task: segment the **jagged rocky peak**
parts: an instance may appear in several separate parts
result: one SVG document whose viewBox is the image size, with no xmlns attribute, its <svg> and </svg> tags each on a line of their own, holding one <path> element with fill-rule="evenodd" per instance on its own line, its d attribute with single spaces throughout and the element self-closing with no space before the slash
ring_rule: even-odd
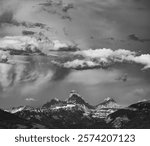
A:
<svg viewBox="0 0 150 146">
<path fill-rule="evenodd" d="M 53 103 L 57 103 L 61 101 L 57 98 L 53 98 L 53 100 L 52 98 L 50 102 Z"/>
<path fill-rule="evenodd" d="M 96 106 L 98 109 L 105 108 L 120 108 L 121 106 L 117 104 L 117 103 L 113 98 L 109 97 L 108 97 L 106 98 L 105 98 L 103 102 L 102 102 Z"/>
<path fill-rule="evenodd" d="M 65 102 L 58 99 L 59 98 L 56 98 L 52 99 L 41 107 L 44 108 L 49 108 L 53 106 L 61 104 L 65 104 Z"/>
<path fill-rule="evenodd" d="M 112 102 L 116 103 L 116 102 L 112 97 L 108 97 L 104 99 L 104 102 Z"/>
<path fill-rule="evenodd" d="M 129 106 L 129 108 L 134 108 L 139 110 L 143 110 L 144 109 L 145 110 L 150 109 L 150 100 L 144 100 L 140 101 L 136 103 Z"/>
<path fill-rule="evenodd" d="M 61 101 L 57 98 L 52 99 L 57 102 Z"/>
<path fill-rule="evenodd" d="M 25 110 L 34 110 L 34 108 L 30 106 L 26 105 L 28 106 L 24 106 L 14 107 L 10 109 L 4 110 L 11 113 L 15 113 Z"/>
<path fill-rule="evenodd" d="M 74 90 L 73 89 L 70 93 L 68 100 L 67 98 L 67 103 L 73 103 L 80 104 L 84 104 L 85 102 L 81 95 L 80 95 Z"/>
</svg>

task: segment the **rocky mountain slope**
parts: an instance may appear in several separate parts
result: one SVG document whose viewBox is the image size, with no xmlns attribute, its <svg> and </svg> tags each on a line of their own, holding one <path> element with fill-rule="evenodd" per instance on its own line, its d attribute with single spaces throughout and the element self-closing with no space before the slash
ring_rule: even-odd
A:
<svg viewBox="0 0 150 146">
<path fill-rule="evenodd" d="M 28 106 L 22 106 L 3 111 L 0 111 L 1 117 L 0 124 L 0 128 L 48 128 L 53 129 L 51 128 L 59 129 L 76 128 L 80 129 L 85 128 L 93 129 L 118 128 L 150 128 L 150 102 L 148 101 L 141 102 L 133 104 L 125 108 L 118 105 L 114 99 L 109 97 L 102 102 L 95 106 L 88 104 L 84 99 L 84 98 L 74 91 L 72 91 L 67 99 L 63 101 L 56 98 L 46 103 L 40 107 L 35 108 Z"/>
<path fill-rule="evenodd" d="M 133 104 L 126 108 L 120 109 L 115 112 L 111 114 L 106 118 L 106 122 L 108 123 L 110 127 L 115 128 L 119 128 L 128 129 L 126 128 L 133 129 L 145 129 L 150 128 L 150 101 L 142 101 L 144 102 L 140 102 Z"/>
<path fill-rule="evenodd" d="M 2 110 L 0 110 L 0 129 L 29 129 L 33 128 L 31 129 L 43 128 L 41 129 L 46 128 L 44 125 L 36 124 L 38 123 L 33 123 L 27 120 L 17 116 L 17 115 L 12 114 L 4 111 Z"/>
</svg>

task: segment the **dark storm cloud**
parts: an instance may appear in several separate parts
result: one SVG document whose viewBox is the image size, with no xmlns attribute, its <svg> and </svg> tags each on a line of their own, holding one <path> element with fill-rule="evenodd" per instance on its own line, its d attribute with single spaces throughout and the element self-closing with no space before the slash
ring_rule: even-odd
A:
<svg viewBox="0 0 150 146">
<path fill-rule="evenodd" d="M 22 33 L 24 35 L 34 35 L 35 33 L 36 32 L 25 30 L 23 30 Z"/>
<path fill-rule="evenodd" d="M 115 79 L 121 81 L 126 82 L 128 79 L 128 74 L 124 74 L 119 77 Z"/>
<path fill-rule="evenodd" d="M 84 0 L 80 1 L 72 0 L 71 1 L 65 0 L 36 0 L 38 1 L 30 0 L 7 0 L 5 1 L 3 0 L 3 6 L 1 6 L 3 9 L 3 13 L 8 11 L 13 13 L 13 17 L 9 14 L 7 19 L 3 17 L 3 22 L 8 25 L 9 24 L 5 22 L 10 22 L 12 24 L 9 28 L 13 25 L 28 28 L 48 29 L 47 25 L 48 26 L 52 26 L 58 32 L 56 34 L 52 34 L 52 37 L 57 38 L 64 40 L 72 40 L 76 42 L 82 48 L 117 48 L 132 49 L 139 50 L 139 48 L 143 48 L 142 52 L 145 48 L 149 48 L 149 39 L 150 35 L 149 31 L 150 27 L 150 21 L 149 19 L 150 15 L 148 7 L 150 7 L 150 3 L 149 0 Z M 9 11 L 7 10 L 6 3 L 10 2 L 16 5 L 15 11 L 12 7 Z M 134 38 L 126 40 L 126 37 L 130 34 L 136 34 Z M 12 28 L 13 33 L 15 32 L 17 35 L 17 32 Z M 138 41 L 143 43 L 141 43 L 139 47 Z M 67 28 L 64 31 L 64 27 Z M 4 34 L 6 32 L 0 32 Z M 31 23 L 32 19 L 34 21 Z M 1 11 L 0 15 L 2 15 Z M 133 39 L 137 41 L 133 41 Z"/>
<path fill-rule="evenodd" d="M 13 12 L 9 11 L 7 11 L 3 13 L 0 15 L 0 24 L 5 23 L 12 23 L 13 19 Z"/>
<path fill-rule="evenodd" d="M 144 43 L 145 42 L 149 42 L 150 40 L 150 39 L 146 39 L 140 38 L 134 34 L 132 34 L 128 36 L 129 40 L 131 40 L 136 41 Z"/>
<path fill-rule="evenodd" d="M 65 79 L 65 76 L 66 78 L 69 74 L 71 70 L 66 68 L 60 67 L 58 66 L 55 71 L 52 78 L 52 81 L 59 81 Z"/>
<path fill-rule="evenodd" d="M 150 1 L 148 0 L 133 0 L 133 1 L 141 4 L 146 7 L 150 7 Z"/>
<path fill-rule="evenodd" d="M 22 21 L 23 22 L 18 22 L 18 21 L 14 19 L 14 15 L 13 12 L 9 11 L 7 11 L 5 12 L 0 15 L 0 27 L 2 24 L 11 25 L 18 26 L 22 26 L 26 28 L 34 28 L 39 27 L 37 28 L 48 30 L 46 31 L 50 30 L 50 27 L 47 27 L 46 24 L 40 23 L 34 23 Z"/>
<path fill-rule="evenodd" d="M 53 73 L 52 71 L 47 69 L 46 71 L 39 67 L 43 67 L 41 66 L 35 66 L 32 64 L 33 65 L 32 67 L 28 64 L 23 64 L 19 63 L 21 64 L 12 64 L 14 65 L 8 64 L 0 64 L 0 88 L 2 88 L 2 91 L 7 91 L 12 88 L 10 87 L 18 86 L 18 88 L 22 86 L 26 86 L 26 91 L 28 91 L 30 88 L 35 89 L 40 89 L 43 84 L 45 84 L 50 81 L 53 75 Z M 25 85 L 29 85 L 27 86 Z"/>
<path fill-rule="evenodd" d="M 20 1 L 16 0 L 0 0 L 0 24 L 3 23 L 11 23 L 13 20 L 14 16 L 19 8 L 20 4 Z"/>
<path fill-rule="evenodd" d="M 65 3 L 62 1 L 55 1 L 51 0 L 49 1 L 48 1 L 44 3 L 40 3 L 39 5 L 41 6 L 42 10 L 46 12 L 51 14 L 55 14 L 61 17 L 62 19 L 72 21 L 71 15 L 70 17 L 68 10 L 69 11 L 70 9 L 74 9 L 74 4 L 69 2 L 70 3 Z"/>
<path fill-rule="evenodd" d="M 3 27 L 9 26 L 11 28 L 12 26 L 16 26 L 19 27 L 17 26 L 28 28 L 38 28 L 43 29 L 50 32 L 51 28 L 47 26 L 47 25 L 40 22 L 33 22 L 35 23 L 28 21 L 22 21 L 17 19 L 19 18 L 16 18 L 16 15 L 19 14 L 24 4 L 29 3 L 28 5 L 30 5 L 30 2 L 33 2 L 33 0 L 27 0 L 29 1 L 22 0 L 18 1 L 20 0 L 0 0 L 0 27 L 1 27 L 5 28 Z M 24 13 L 26 13 L 25 11 Z"/>
<path fill-rule="evenodd" d="M 69 10 L 75 8 L 74 4 L 70 2 L 69 3 L 65 3 L 62 1 L 49 0 L 49 1 L 42 3 L 38 4 L 44 7 L 52 7 L 50 8 L 55 7 L 56 7 L 63 12 L 67 13 Z"/>
<path fill-rule="evenodd" d="M 125 0 L 127 1 L 121 0 L 100 0 L 102 1 L 96 0 L 83 0 L 81 1 L 74 2 L 76 7 L 78 7 L 69 15 L 72 19 L 72 28 L 70 25 L 67 29 L 68 29 L 67 34 L 68 37 L 72 36 L 68 33 L 69 31 L 69 27 L 70 27 L 71 31 L 77 31 L 72 33 L 72 35 L 79 35 L 78 39 L 83 40 L 85 44 L 86 42 L 87 47 L 95 48 L 100 47 L 128 48 L 128 49 L 133 48 L 138 50 L 138 45 L 131 41 L 125 41 L 126 38 L 125 37 L 129 34 L 137 34 L 143 38 L 148 38 L 150 35 L 148 31 L 149 29 L 149 9 L 147 9 L 147 4 L 150 2 L 146 1 L 139 1 L 139 2 L 132 0 Z M 139 47 L 143 48 L 148 47 L 147 43 L 150 43 L 146 39 L 143 44 Z M 78 26 L 78 30 L 73 30 L 77 28 L 77 24 Z M 140 9 L 144 9 L 144 11 L 138 10 Z M 112 39 L 104 39 L 106 38 L 114 38 Z M 75 11 L 76 15 L 73 15 Z M 139 18 L 141 19 L 136 19 Z M 92 40 L 91 38 L 92 35 Z"/>
</svg>

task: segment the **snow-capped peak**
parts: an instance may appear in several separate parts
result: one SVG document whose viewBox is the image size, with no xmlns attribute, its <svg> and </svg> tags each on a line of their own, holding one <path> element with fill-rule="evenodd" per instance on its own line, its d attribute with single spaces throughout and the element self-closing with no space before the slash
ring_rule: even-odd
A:
<svg viewBox="0 0 150 146">
<path fill-rule="evenodd" d="M 115 102 L 115 100 L 113 98 L 109 97 L 108 97 L 103 100 L 108 102 L 109 101 Z"/>
<path fill-rule="evenodd" d="M 61 101 L 57 98 L 52 99 L 58 102 Z"/>
<path fill-rule="evenodd" d="M 59 106 L 64 104 L 65 102 L 60 100 L 56 98 L 52 99 L 48 102 L 43 105 L 42 108 L 50 108 L 54 106 Z"/>
<path fill-rule="evenodd" d="M 70 103 L 73 104 L 78 104 L 84 106 L 86 106 L 88 108 L 93 108 L 93 106 L 89 105 L 88 102 L 86 102 L 80 94 L 79 94 L 74 90 L 73 89 L 70 93 L 69 98 L 65 101 L 70 104 Z"/>
<path fill-rule="evenodd" d="M 138 103 L 141 102 L 145 102 L 149 100 L 146 99 L 142 99 L 144 100 L 139 100 Z"/>
<path fill-rule="evenodd" d="M 13 108 L 8 110 L 4 110 L 8 112 L 9 112 L 13 114 L 21 111 L 25 109 L 27 107 L 25 106 L 21 106 L 19 107 Z"/>
<path fill-rule="evenodd" d="M 98 110 L 99 109 L 106 108 L 120 108 L 120 104 L 119 106 L 114 99 L 110 97 L 106 97 L 108 98 L 105 98 L 103 102 L 97 105 Z"/>
<path fill-rule="evenodd" d="M 79 103 L 82 104 L 80 103 L 85 103 L 85 102 L 81 95 L 80 95 L 74 90 L 73 89 L 70 93 L 69 98 L 68 97 L 67 102 Z"/>
<path fill-rule="evenodd" d="M 75 95 L 76 96 L 82 98 L 81 95 L 80 95 L 75 91 L 77 90 L 72 90 L 70 93 L 69 98 L 70 98 Z"/>
</svg>

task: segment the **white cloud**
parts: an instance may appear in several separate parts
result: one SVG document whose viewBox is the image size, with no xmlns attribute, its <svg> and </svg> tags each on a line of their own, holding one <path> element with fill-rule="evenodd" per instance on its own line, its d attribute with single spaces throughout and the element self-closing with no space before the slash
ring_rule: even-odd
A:
<svg viewBox="0 0 150 146">
<path fill-rule="evenodd" d="M 87 58 L 91 58 L 89 59 L 95 58 L 106 61 L 107 63 L 108 61 L 108 59 L 118 59 L 122 60 L 128 58 L 126 57 L 132 56 L 136 54 L 135 52 L 132 52 L 128 50 L 120 49 L 113 51 L 112 49 L 108 49 L 104 48 L 102 49 L 98 49 L 92 50 L 94 49 L 85 50 L 76 52 L 76 54 L 79 54 Z"/>
<path fill-rule="evenodd" d="M 5 49 L 7 49 L 20 50 L 26 51 L 30 49 L 30 51 L 35 52 L 38 50 L 43 51 L 48 51 L 51 47 L 52 49 L 53 45 L 52 41 L 43 36 L 41 36 L 37 34 L 34 36 L 7 36 L 3 38 L 0 39 L 0 48 Z"/>
<path fill-rule="evenodd" d="M 58 40 L 54 40 L 53 42 L 54 46 L 54 50 L 59 50 L 59 48 L 68 47 L 68 44 L 60 41 Z"/>
<path fill-rule="evenodd" d="M 47 52 L 48 51 L 75 51 L 79 50 L 74 43 L 65 41 L 65 42 L 58 40 L 51 40 L 47 37 L 43 35 L 37 34 L 36 34 L 32 36 L 7 36 L 3 38 L 0 39 L 0 48 L 4 49 L 11 48 L 9 49 L 19 50 L 23 50 L 25 51 L 30 48 L 31 50 L 31 51 L 35 52 L 37 48 L 38 49 L 41 51 Z M 29 46 L 31 47 L 28 47 Z"/>
<path fill-rule="evenodd" d="M 78 54 L 82 55 L 86 57 L 92 58 L 96 58 L 105 57 L 105 58 L 113 54 L 113 50 L 109 49 L 104 49 L 106 48 L 102 49 L 98 49 L 94 50 L 92 49 L 80 51 L 76 52 L 76 54 Z"/>
<path fill-rule="evenodd" d="M 74 57 L 74 60 L 66 60 L 63 65 L 66 68 L 82 69 L 98 67 L 107 67 L 115 63 L 120 62 L 129 62 L 127 63 L 133 62 L 139 64 L 141 64 L 145 67 L 142 69 L 146 69 L 150 68 L 150 54 L 143 54 L 139 55 L 139 54 L 133 51 L 122 49 L 115 50 L 103 48 L 104 49 L 95 49 L 79 50 L 76 46 L 76 45 L 70 42 L 63 42 L 59 40 L 49 40 L 47 37 L 43 36 L 42 39 L 39 39 L 40 36 L 36 35 L 38 36 L 8 36 L 1 39 L 0 40 L 0 47 L 6 49 L 4 48 L 9 48 L 19 50 L 25 50 L 25 52 L 28 47 L 26 46 L 30 45 L 30 50 L 34 52 L 37 48 L 38 49 L 45 52 L 52 50 L 55 51 L 75 51 L 75 53 L 73 53 Z M 80 59 L 76 58 L 76 56 L 82 56 L 82 60 L 80 57 Z M 1 57 L 3 53 L 1 50 L 0 55 Z M 48 51 L 43 51 L 46 50 Z"/>
<path fill-rule="evenodd" d="M 67 41 L 53 40 L 52 41 L 52 47 L 48 50 L 53 51 L 75 51 L 79 50 L 79 47 L 78 49 L 77 44 L 72 43 L 74 42 Z"/>
<path fill-rule="evenodd" d="M 139 63 L 145 65 L 143 69 L 147 69 L 150 68 L 150 54 L 142 54 L 144 55 L 134 57 L 133 60 L 134 61 L 137 63 Z"/>
<path fill-rule="evenodd" d="M 107 67 L 118 62 L 120 63 L 125 62 L 131 63 L 131 62 L 143 65 L 145 67 L 142 69 L 146 69 L 150 68 L 150 54 L 142 54 L 140 55 L 135 52 L 128 50 L 121 49 L 115 50 L 109 49 L 103 48 L 105 49 L 94 49 L 96 50 L 91 49 L 87 50 L 83 50 L 75 52 L 75 55 L 80 55 L 84 58 L 80 60 L 76 59 L 72 61 L 65 62 L 63 66 L 67 68 L 73 68 L 77 69 L 79 68 L 84 69 L 90 67 Z"/>
<path fill-rule="evenodd" d="M 66 62 L 65 64 L 64 62 L 64 67 L 69 68 L 88 68 L 91 67 L 89 68 L 95 67 L 100 65 L 93 62 L 94 61 L 84 60 L 80 60 L 76 59 L 76 60 Z"/>
<path fill-rule="evenodd" d="M 33 98 L 26 98 L 25 100 L 29 102 L 31 101 L 35 101 L 35 99 Z"/>
<path fill-rule="evenodd" d="M 32 37 L 26 36 L 8 36 L 6 37 L 5 37 L 0 40 L 0 44 L 1 48 L 9 48 L 19 50 L 21 50 L 25 49 L 26 46 L 29 45 L 29 44 L 35 46 L 33 47 L 38 47 L 38 43 L 36 39 Z"/>
</svg>

